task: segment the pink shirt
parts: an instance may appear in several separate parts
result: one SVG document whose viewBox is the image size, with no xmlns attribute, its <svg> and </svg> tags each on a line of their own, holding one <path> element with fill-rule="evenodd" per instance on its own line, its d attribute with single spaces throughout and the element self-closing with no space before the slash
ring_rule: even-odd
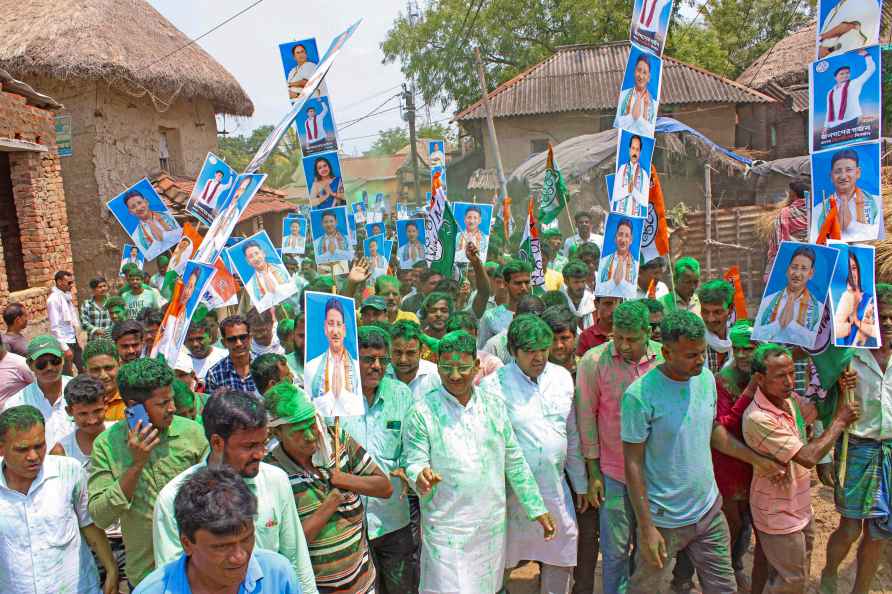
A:
<svg viewBox="0 0 892 594">
<path fill-rule="evenodd" d="M 19 392 L 35 380 L 28 366 L 25 358 L 19 355 L 9 352 L 7 352 L 0 361 L 0 410 L 2 410 L 7 399 Z"/>
<path fill-rule="evenodd" d="M 477 357 L 480 362 L 480 369 L 474 379 L 473 383 L 476 387 L 487 376 L 496 371 L 503 366 L 503 362 L 496 356 L 484 351 L 477 351 Z"/>
<path fill-rule="evenodd" d="M 613 340 L 589 350 L 582 358 L 577 369 L 577 392 L 576 413 L 583 455 L 587 459 L 599 459 L 601 473 L 625 484 L 621 433 L 620 414 L 622 397 L 625 391 L 635 380 L 644 375 L 662 361 L 659 343 L 650 341 L 645 355 L 639 363 L 629 363 L 616 351 Z"/>
<path fill-rule="evenodd" d="M 743 415 L 743 436 L 748 446 L 758 453 L 788 466 L 788 479 L 780 484 L 773 483 L 769 478 L 754 471 L 750 494 L 750 503 L 754 524 L 758 530 L 767 534 L 789 534 L 803 530 L 812 518 L 810 485 L 811 479 L 810 470 L 792 460 L 806 442 L 805 424 L 817 418 L 814 405 L 794 393 L 795 398 L 788 398 L 784 410 L 773 405 L 758 388 L 755 397 Z"/>
</svg>

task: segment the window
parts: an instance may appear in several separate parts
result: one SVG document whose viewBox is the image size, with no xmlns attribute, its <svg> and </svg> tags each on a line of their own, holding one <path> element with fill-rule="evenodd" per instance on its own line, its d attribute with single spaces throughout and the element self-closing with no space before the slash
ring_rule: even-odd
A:
<svg viewBox="0 0 892 594">
<path fill-rule="evenodd" d="M 7 276 L 8 290 L 12 292 L 23 290 L 28 288 L 19 223 L 13 193 L 9 153 L 0 152 L 0 239 Z"/>
<path fill-rule="evenodd" d="M 530 156 L 545 152 L 548 149 L 549 139 L 532 139 L 530 142 Z"/>
<path fill-rule="evenodd" d="M 186 170 L 182 146 L 180 131 L 175 128 L 159 127 L 159 138 L 158 145 L 159 165 L 161 169 L 172 175 L 183 175 Z"/>
</svg>

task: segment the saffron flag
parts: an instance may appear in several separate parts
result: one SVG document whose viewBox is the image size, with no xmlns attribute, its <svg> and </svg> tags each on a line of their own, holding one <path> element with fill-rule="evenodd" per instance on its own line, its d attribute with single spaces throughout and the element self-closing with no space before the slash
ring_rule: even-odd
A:
<svg viewBox="0 0 892 594">
<path fill-rule="evenodd" d="M 742 320 L 749 319 L 746 304 L 745 295 L 742 286 L 739 267 L 736 265 L 729 268 L 725 273 L 723 278 L 732 284 L 734 288 L 733 304 L 735 312 L 735 320 Z"/>
<path fill-rule="evenodd" d="M 841 239 L 841 229 L 838 217 L 838 210 L 836 200 L 830 197 L 829 201 L 830 205 L 828 213 L 819 231 L 816 243 L 820 245 L 826 245 L 828 239 Z"/>
<path fill-rule="evenodd" d="M 651 166 L 650 180 L 647 215 L 645 219 L 642 232 L 641 253 L 644 262 L 648 262 L 659 256 L 664 256 L 669 253 L 669 234 L 665 210 L 665 204 L 660 182 L 655 167 Z"/>
<path fill-rule="evenodd" d="M 541 247 L 538 229 L 536 224 L 534 208 L 534 199 L 531 197 L 528 208 L 528 214 L 519 249 L 519 259 L 528 262 L 532 266 L 531 281 L 531 285 L 536 292 L 544 290 L 545 280 L 541 251 Z"/>
<path fill-rule="evenodd" d="M 448 278 L 452 278 L 458 227 L 443 190 L 440 179 L 440 172 L 436 172 L 432 180 L 431 189 L 431 201 L 425 217 L 425 256 L 429 267 Z"/>
<path fill-rule="evenodd" d="M 548 225 L 557 218 L 559 214 L 566 206 L 568 200 L 569 192 L 561 174 L 554 161 L 553 148 L 549 142 L 548 149 L 546 167 L 539 209 L 538 219 L 542 225 Z"/>
</svg>

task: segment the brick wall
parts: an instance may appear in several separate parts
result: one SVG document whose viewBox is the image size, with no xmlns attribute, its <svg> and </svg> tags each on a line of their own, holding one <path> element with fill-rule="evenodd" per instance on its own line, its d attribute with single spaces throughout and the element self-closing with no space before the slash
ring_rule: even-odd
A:
<svg viewBox="0 0 892 594">
<path fill-rule="evenodd" d="M 9 169 L 15 207 L 20 230 L 25 272 L 28 288 L 10 294 L 4 261 L 0 257 L 0 309 L 10 302 L 21 302 L 28 307 L 32 324 L 38 328 L 45 323 L 46 315 L 45 299 L 53 283 L 53 275 L 59 269 L 73 269 L 71 245 L 60 164 L 55 141 L 54 112 L 28 105 L 24 97 L 3 90 L 0 84 L 0 138 L 22 140 L 47 146 L 47 152 L 29 151 L 16 151 L 8 153 Z"/>
</svg>

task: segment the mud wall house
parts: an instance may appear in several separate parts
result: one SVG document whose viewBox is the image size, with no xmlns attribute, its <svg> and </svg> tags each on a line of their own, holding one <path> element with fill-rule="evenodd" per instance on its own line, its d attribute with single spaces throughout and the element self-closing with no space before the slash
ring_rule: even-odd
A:
<svg viewBox="0 0 892 594">
<path fill-rule="evenodd" d="M 0 69 L 0 257 L 0 310 L 11 302 L 23 303 L 28 309 L 32 326 L 39 326 L 46 321 L 46 299 L 53 285 L 53 275 L 58 270 L 71 270 L 72 258 L 64 191 L 56 142 L 55 116 L 62 107 L 56 100 L 39 92 Z"/>
<path fill-rule="evenodd" d="M 129 239 L 104 204 L 131 184 L 160 170 L 179 176 L 196 176 L 207 152 L 217 147 L 216 114 L 250 116 L 254 105 L 232 75 L 143 0 L 30 0 L 26 1 L 0 0 L 0 66 L 15 76 L 54 97 L 65 106 L 57 114 L 71 117 L 72 155 L 60 158 L 71 234 L 74 245 L 74 267 L 79 288 L 84 291 L 90 278 L 98 273 L 115 275 L 122 245 Z"/>
</svg>

